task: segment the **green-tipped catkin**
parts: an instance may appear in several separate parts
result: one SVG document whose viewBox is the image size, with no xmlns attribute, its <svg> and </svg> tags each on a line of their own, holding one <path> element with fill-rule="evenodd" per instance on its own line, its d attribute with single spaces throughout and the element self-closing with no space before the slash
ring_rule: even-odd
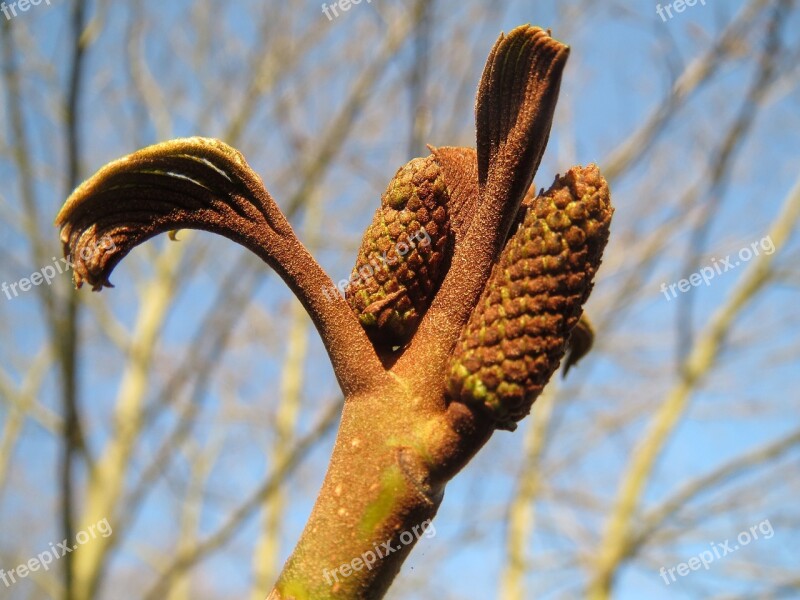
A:
<svg viewBox="0 0 800 600">
<path fill-rule="evenodd" d="M 574 166 L 562 177 L 558 177 L 548 191 L 533 200 L 517 230 L 510 237 L 456 346 L 449 370 L 448 391 L 451 399 L 483 408 L 495 419 L 497 428 L 513 430 L 517 422 L 529 413 L 533 402 L 558 366 L 565 352 L 571 331 L 577 324 L 590 291 L 608 236 L 612 211 L 608 187 L 595 165 L 584 168 Z"/>
<path fill-rule="evenodd" d="M 399 169 L 383 194 L 381 204 L 364 236 L 345 296 L 372 340 L 383 346 L 399 346 L 405 344 L 413 333 L 437 290 L 446 271 L 446 261 L 452 241 L 447 208 L 449 196 L 441 171 L 433 156 L 414 159 Z"/>
</svg>

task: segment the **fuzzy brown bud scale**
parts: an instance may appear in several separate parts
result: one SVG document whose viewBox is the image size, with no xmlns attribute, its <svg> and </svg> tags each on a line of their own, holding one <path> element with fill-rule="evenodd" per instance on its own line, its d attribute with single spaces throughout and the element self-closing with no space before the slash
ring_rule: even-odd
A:
<svg viewBox="0 0 800 600">
<path fill-rule="evenodd" d="M 583 304 L 589 296 L 607 239 L 613 210 L 610 205 L 608 187 L 595 165 L 575 167 L 556 180 L 549 190 L 533 200 L 516 232 L 511 235 L 456 346 L 449 370 L 448 391 L 451 399 L 483 408 L 495 419 L 497 428 L 513 430 L 520 419 L 524 418 L 563 357 L 572 331 L 581 316 Z"/>
<path fill-rule="evenodd" d="M 414 159 L 399 169 L 383 194 L 381 204 L 364 236 L 345 296 L 373 342 L 386 346 L 402 346 L 412 335 L 437 290 L 446 271 L 446 262 L 452 242 L 447 207 L 449 196 L 441 169 L 432 156 Z"/>
</svg>

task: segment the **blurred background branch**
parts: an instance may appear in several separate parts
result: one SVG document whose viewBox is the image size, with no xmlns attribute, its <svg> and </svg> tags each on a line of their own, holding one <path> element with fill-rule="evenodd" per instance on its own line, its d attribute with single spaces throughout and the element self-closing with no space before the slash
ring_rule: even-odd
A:
<svg viewBox="0 0 800 600">
<path fill-rule="evenodd" d="M 251 254 L 204 233 L 181 231 L 175 243 L 161 237 L 135 250 L 115 274 L 116 288 L 99 295 L 72 291 L 69 271 L 36 286 L 31 275 L 58 264 L 62 249 L 51 219 L 76 182 L 106 162 L 157 141 L 193 134 L 218 137 L 242 150 L 333 281 L 348 277 L 361 236 L 396 168 L 431 145 L 474 145 L 474 91 L 486 53 L 499 32 L 528 21 L 546 27 L 572 47 L 550 145 L 536 179 L 539 188 L 575 163 L 598 162 L 609 181 L 616 209 L 609 248 L 587 311 L 598 334 L 593 352 L 564 380 L 554 380 L 515 434 L 498 434 L 450 487 L 436 522 L 436 537 L 420 541 L 390 593 L 389 598 L 673 598 L 797 597 L 800 452 L 797 385 L 800 245 L 796 228 L 800 78 L 800 11 L 792 0 L 737 0 L 693 5 L 663 21 L 654 5 L 604 0 L 361 2 L 329 19 L 315 2 L 186 2 L 71 0 L 0 17 L 0 252 L 0 562 L 6 574 L 64 539 L 71 543 L 105 518 L 114 530 L 108 537 L 96 535 L 52 565 L 0 586 L 0 597 L 15 599 L 185 598 L 264 597 L 303 527 L 324 474 L 341 406 L 338 388 L 322 346 L 288 290 Z M 666 585 L 658 573 L 769 519 L 774 535 Z M 728 257 L 732 268 L 701 284 L 680 282 Z"/>
</svg>

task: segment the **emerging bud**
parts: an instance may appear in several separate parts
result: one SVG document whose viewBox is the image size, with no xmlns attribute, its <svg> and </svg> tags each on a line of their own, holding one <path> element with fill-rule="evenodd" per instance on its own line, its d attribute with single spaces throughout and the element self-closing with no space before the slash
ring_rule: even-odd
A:
<svg viewBox="0 0 800 600">
<path fill-rule="evenodd" d="M 397 346 L 405 344 L 413 333 L 439 287 L 447 268 L 446 262 L 452 243 L 447 205 L 449 196 L 441 170 L 433 156 L 414 159 L 399 169 L 383 194 L 381 204 L 364 236 L 345 294 L 346 298 L 373 342 L 386 346 Z"/>
<path fill-rule="evenodd" d="M 456 346 L 449 370 L 448 389 L 451 399 L 483 408 L 496 420 L 496 428 L 514 430 L 518 421 L 524 418 L 563 357 L 572 331 L 581 316 L 583 304 L 587 299 L 607 241 L 612 213 L 608 187 L 595 165 L 584 168 L 574 166 L 562 177 L 558 177 L 548 191 L 530 203 L 518 228 L 510 237 Z"/>
</svg>

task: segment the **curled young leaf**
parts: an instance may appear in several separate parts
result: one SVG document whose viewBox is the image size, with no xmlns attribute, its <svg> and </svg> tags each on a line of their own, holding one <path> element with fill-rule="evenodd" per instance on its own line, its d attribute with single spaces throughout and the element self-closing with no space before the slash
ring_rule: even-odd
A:
<svg viewBox="0 0 800 600">
<path fill-rule="evenodd" d="M 515 215 L 520 202 L 531 184 L 547 143 L 560 87 L 562 73 L 569 54 L 569 47 L 551 37 L 549 33 L 541 28 L 525 25 L 514 29 L 506 36 L 501 36 L 489 55 L 478 90 L 476 109 L 478 174 L 484 202 L 493 201 L 504 214 L 504 220 L 499 224 L 503 240 Z"/>
<path fill-rule="evenodd" d="M 332 282 L 296 237 L 290 225 L 258 177 L 238 151 L 216 139 L 194 137 L 173 140 L 148 147 L 108 164 L 77 188 L 67 200 L 56 219 L 56 225 L 60 227 L 65 256 L 74 266 L 73 280 L 79 288 L 85 280 L 96 290 L 109 285 L 109 276 L 116 265 L 134 247 L 160 233 L 183 229 L 198 229 L 220 234 L 250 249 L 278 273 L 302 302 L 320 333 L 343 391 L 347 394 L 373 383 L 383 372 L 372 346 L 343 298 L 325 296 L 323 291 L 332 288 Z"/>
<path fill-rule="evenodd" d="M 186 228 L 202 229 L 223 235 L 249 248 L 270 263 L 274 262 L 270 246 L 277 244 L 281 238 L 293 235 L 290 226 L 256 175 L 239 152 L 219 140 L 196 137 L 169 141 L 145 148 L 108 164 L 78 187 L 67 200 L 56 218 L 56 225 L 61 227 L 61 238 L 65 254 L 74 266 L 73 279 L 78 288 L 85 280 L 96 290 L 109 285 L 109 275 L 118 262 L 134 247 L 160 233 Z"/>
<path fill-rule="evenodd" d="M 415 337 L 420 345 L 431 345 L 443 337 L 447 339 L 447 351 L 438 352 L 433 362 L 444 365 L 449 359 L 449 344 L 455 342 L 485 284 L 509 234 L 521 202 L 530 186 L 547 142 L 569 48 L 538 27 L 524 25 L 497 40 L 488 58 L 477 93 L 476 108 L 477 150 L 450 148 L 435 151 L 434 155 L 442 168 L 453 199 L 455 246 L 451 266 L 429 311 L 430 318 L 423 318 Z M 452 173 L 452 185 L 448 180 Z"/>
</svg>

